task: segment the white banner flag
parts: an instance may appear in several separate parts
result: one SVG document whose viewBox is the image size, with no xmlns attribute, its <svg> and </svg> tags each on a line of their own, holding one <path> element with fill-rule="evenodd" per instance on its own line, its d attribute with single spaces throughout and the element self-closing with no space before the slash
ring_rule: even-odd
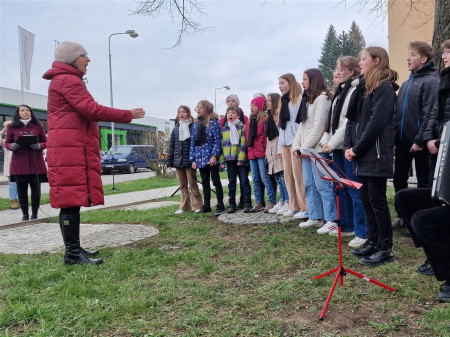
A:
<svg viewBox="0 0 450 337">
<path fill-rule="evenodd" d="M 33 53 L 34 47 L 34 43 L 35 35 L 26 30 L 19 26 L 18 25 L 19 35 L 19 51 L 20 55 L 21 77 L 21 83 L 22 89 L 30 90 L 30 82 L 31 64 Z"/>
</svg>

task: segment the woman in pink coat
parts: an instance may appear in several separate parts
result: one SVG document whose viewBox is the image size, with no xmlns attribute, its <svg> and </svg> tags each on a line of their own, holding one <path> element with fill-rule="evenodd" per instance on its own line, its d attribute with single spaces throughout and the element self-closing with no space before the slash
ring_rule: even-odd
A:
<svg viewBox="0 0 450 337">
<path fill-rule="evenodd" d="M 55 52 L 55 59 L 50 70 L 43 75 L 44 79 L 50 80 L 48 99 L 48 132 L 47 153 L 48 173 L 50 188 L 50 198 L 52 207 L 61 209 L 59 220 L 66 249 L 64 260 L 66 264 L 77 264 L 101 263 L 102 259 L 92 259 L 88 256 L 97 255 L 98 251 L 90 252 L 86 251 L 80 247 L 79 231 L 80 225 L 80 207 L 87 207 L 104 204 L 101 174 L 98 121 L 106 121 L 124 123 L 128 123 L 137 118 L 141 118 L 146 114 L 142 108 L 123 110 L 106 107 L 98 104 L 87 90 L 82 78 L 86 73 L 90 60 L 84 47 L 78 43 L 65 41 L 59 44 Z"/>
</svg>

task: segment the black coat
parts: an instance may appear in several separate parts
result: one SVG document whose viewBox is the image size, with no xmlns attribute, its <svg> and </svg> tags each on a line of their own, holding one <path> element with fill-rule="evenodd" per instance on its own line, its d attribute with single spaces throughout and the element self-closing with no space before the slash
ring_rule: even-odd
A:
<svg viewBox="0 0 450 337">
<path fill-rule="evenodd" d="M 441 134 L 443 125 L 445 122 L 450 120 L 450 66 L 441 71 L 439 89 L 438 94 L 438 98 L 429 120 L 428 125 L 424 133 L 424 140 L 427 141 L 435 139 L 439 139 Z"/>
<path fill-rule="evenodd" d="M 410 148 L 414 143 L 422 147 L 426 146 L 423 136 L 424 132 L 427 127 L 429 119 L 437 98 L 439 83 L 439 77 L 438 72 L 434 65 L 434 61 L 431 60 L 426 63 L 417 71 L 411 74 L 408 80 L 403 83 L 399 91 L 396 107 L 396 144 L 402 144 Z"/>
<path fill-rule="evenodd" d="M 191 161 L 189 160 L 191 137 L 183 141 L 179 141 L 179 124 L 176 125 L 172 132 L 170 139 L 170 144 L 169 148 L 167 152 L 166 161 L 166 165 L 170 167 L 180 168 L 183 167 L 191 167 L 192 165 Z M 192 128 L 193 124 L 192 123 L 188 125 L 191 133 L 192 133 Z"/>
<path fill-rule="evenodd" d="M 360 114 L 356 120 L 349 120 L 346 125 L 345 144 L 345 149 L 352 148 L 356 156 L 353 161 L 356 175 L 360 176 L 377 177 L 393 177 L 393 126 L 394 106 L 397 98 L 395 91 L 398 87 L 395 83 L 383 82 L 367 97 L 361 96 L 361 109 Z"/>
</svg>

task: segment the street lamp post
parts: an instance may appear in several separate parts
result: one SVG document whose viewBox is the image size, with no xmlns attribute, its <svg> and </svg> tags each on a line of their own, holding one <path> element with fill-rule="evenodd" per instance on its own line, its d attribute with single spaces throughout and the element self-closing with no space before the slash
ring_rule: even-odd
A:
<svg viewBox="0 0 450 337">
<path fill-rule="evenodd" d="M 217 107 L 216 98 L 216 91 L 220 89 L 223 89 L 230 90 L 230 87 L 228 86 L 223 86 L 225 87 L 216 88 L 215 91 L 215 98 L 214 111 L 217 112 L 217 108 L 216 105 Z"/>
<path fill-rule="evenodd" d="M 109 36 L 109 64 L 110 84 L 110 95 L 111 107 L 113 107 L 113 97 L 112 78 L 112 74 L 111 53 L 111 37 L 114 35 L 126 34 L 133 38 L 134 38 L 138 37 L 138 33 L 137 33 L 133 30 L 127 30 L 127 31 L 120 33 L 114 33 Z M 115 146 L 114 127 L 114 122 L 111 122 L 111 129 L 112 143 L 111 141 L 112 146 Z"/>
</svg>

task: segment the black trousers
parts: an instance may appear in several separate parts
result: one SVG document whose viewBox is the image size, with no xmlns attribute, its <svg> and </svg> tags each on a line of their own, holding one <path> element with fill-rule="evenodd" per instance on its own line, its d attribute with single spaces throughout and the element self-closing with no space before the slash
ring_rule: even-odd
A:
<svg viewBox="0 0 450 337">
<path fill-rule="evenodd" d="M 220 180 L 219 169 L 219 165 L 210 166 L 209 165 L 199 169 L 202 182 L 204 197 L 204 206 L 210 206 L 211 192 L 210 180 L 212 180 L 214 186 L 216 190 L 216 196 L 218 201 L 218 205 L 224 205 L 223 196 L 223 190 L 222 185 Z"/>
<path fill-rule="evenodd" d="M 437 280 L 442 281 L 446 281 L 450 280 L 450 205 L 445 205 L 419 210 L 412 216 L 411 222 L 413 230 L 421 244 L 428 259 L 434 271 Z M 427 201 L 423 201 L 425 205 L 430 205 L 431 196 L 428 193 Z M 424 197 L 418 191 L 418 197 Z"/>
<path fill-rule="evenodd" d="M 363 184 L 360 190 L 360 195 L 370 230 L 369 237 L 368 239 L 373 242 L 379 244 L 388 249 L 392 248 L 392 229 L 389 209 L 388 206 L 386 194 L 387 178 L 381 177 L 370 177 L 358 176 L 359 182 Z"/>
<path fill-rule="evenodd" d="M 16 182 L 17 186 L 18 198 L 23 215 L 29 215 L 28 208 L 28 185 L 30 186 L 31 192 L 32 210 L 32 214 L 37 214 L 39 209 L 41 195 L 40 182 Z"/>
<path fill-rule="evenodd" d="M 70 207 L 66 208 L 61 208 L 60 210 L 60 214 L 63 215 L 75 215 L 80 213 L 80 207 Z"/>
<path fill-rule="evenodd" d="M 238 165 L 238 160 L 226 161 L 227 169 L 227 173 L 229 182 L 228 187 L 229 191 L 228 196 L 229 194 L 229 204 L 236 204 L 236 193 L 237 177 L 239 176 L 240 183 L 241 189 L 241 195 L 243 195 L 245 200 L 249 201 L 251 198 L 251 190 L 248 177 L 248 173 L 244 166 Z"/>
<path fill-rule="evenodd" d="M 241 190 L 239 205 L 243 206 L 244 204 L 244 195 L 242 192 L 244 189 L 244 187 L 241 180 L 240 181 L 240 192 Z M 244 166 L 243 164 L 244 171 L 245 169 L 245 174 L 248 181 L 248 178 L 250 170 L 250 166 L 248 160 Z M 250 195 L 251 193 L 251 186 L 250 188 Z"/>
<path fill-rule="evenodd" d="M 411 235 L 415 247 L 423 247 L 415 232 L 411 224 L 413 215 L 418 211 L 428 209 L 442 205 L 442 202 L 437 199 L 431 199 L 431 188 L 412 188 L 402 190 L 396 193 L 395 198 L 395 207 L 399 215 L 399 217 L 403 219 L 407 228 Z M 450 218 L 448 221 L 450 227 Z"/>
<path fill-rule="evenodd" d="M 410 147 L 408 147 L 403 144 L 396 145 L 395 156 L 395 167 L 393 183 L 394 184 L 395 192 L 408 188 L 409 170 L 413 159 L 415 159 L 415 164 L 417 179 L 417 187 L 422 188 L 427 188 L 431 187 L 429 157 L 429 150 L 425 147 L 420 151 L 413 153 L 410 152 Z"/>
</svg>

